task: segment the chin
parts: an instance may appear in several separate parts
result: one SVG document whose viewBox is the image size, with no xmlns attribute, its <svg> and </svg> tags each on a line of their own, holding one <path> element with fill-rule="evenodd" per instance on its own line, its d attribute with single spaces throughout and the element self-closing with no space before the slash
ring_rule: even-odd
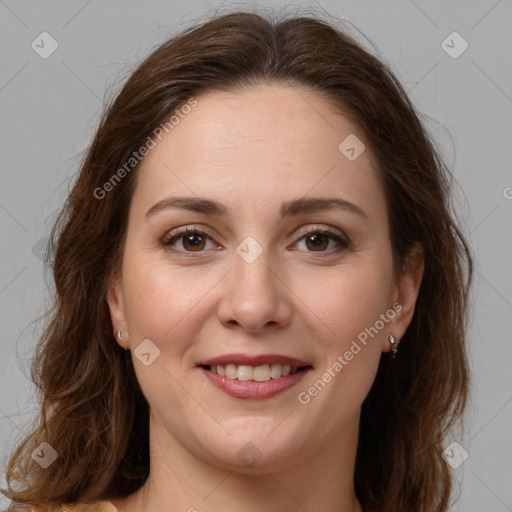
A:
<svg viewBox="0 0 512 512">
<path fill-rule="evenodd" d="M 279 470 L 297 464 L 303 455 L 303 450 L 300 448 L 301 444 L 297 442 L 299 436 L 293 435 L 289 426 L 281 431 L 275 428 L 283 418 L 273 423 L 274 432 L 270 429 L 245 431 L 239 435 L 233 435 L 231 439 L 226 435 L 216 443 L 215 439 L 209 438 L 210 444 L 205 446 L 202 442 L 201 450 L 210 464 L 240 473 L 257 475 Z"/>
</svg>

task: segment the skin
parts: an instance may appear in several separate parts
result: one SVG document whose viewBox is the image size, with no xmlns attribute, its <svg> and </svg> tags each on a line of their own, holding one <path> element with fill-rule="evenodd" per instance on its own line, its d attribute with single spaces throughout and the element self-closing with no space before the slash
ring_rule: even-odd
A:
<svg viewBox="0 0 512 512">
<path fill-rule="evenodd" d="M 369 148 L 351 163 L 337 147 L 350 133 L 365 141 L 362 134 L 315 92 L 282 85 L 262 84 L 240 92 L 209 92 L 197 97 L 198 105 L 143 159 L 131 204 L 121 270 L 111 277 L 108 299 L 114 332 L 122 331 L 121 347 L 131 350 L 137 377 L 150 406 L 151 469 L 146 485 L 129 497 L 112 501 L 119 511 L 166 510 L 231 511 L 282 511 L 361 512 L 354 490 L 353 479 L 361 405 L 374 380 L 381 354 L 391 349 L 389 334 L 401 339 L 411 321 L 424 267 L 419 251 L 399 276 L 393 275 L 386 198 Z M 196 366 L 199 361 L 230 353 L 291 355 L 314 366 L 296 386 L 271 398 L 251 401 L 228 396 L 212 385 Z M 348 350 L 358 334 L 374 324 L 396 301 L 403 307 L 394 316 L 306 406 L 298 402 L 298 394 L 309 389 Z M 347 210 L 318 211 L 280 217 L 280 203 L 303 197 L 339 197 L 362 208 L 367 218 Z M 146 217 L 146 212 L 159 201 L 175 195 L 210 198 L 226 206 L 229 213 L 223 217 L 172 207 Z M 167 247 L 162 244 L 176 228 L 187 227 L 211 234 L 199 236 L 199 250 L 182 238 Z M 148 367 L 132 354 L 143 339 L 150 339 L 161 353 Z M 317 232 L 316 247 L 301 230 L 302 226 L 336 231 L 350 239 L 348 248 Z M 249 264 L 235 250 L 248 235 L 254 238 L 264 251 Z M 236 453 L 250 441 L 262 456 L 254 466 L 246 466 Z"/>
</svg>

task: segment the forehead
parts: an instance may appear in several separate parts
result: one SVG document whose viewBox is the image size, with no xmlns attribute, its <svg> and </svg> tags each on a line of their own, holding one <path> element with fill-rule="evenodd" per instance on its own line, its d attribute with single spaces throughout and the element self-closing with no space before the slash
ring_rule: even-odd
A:
<svg viewBox="0 0 512 512">
<path fill-rule="evenodd" d="M 181 116 L 179 121 L 146 156 L 138 172 L 136 189 L 133 200 L 136 206 L 147 207 L 171 194 L 197 195 L 215 198 L 234 207 L 246 204 L 258 209 L 277 200 L 281 201 L 304 196 L 339 196 L 368 207 L 383 207 L 383 192 L 372 155 L 366 148 L 355 160 L 347 158 L 347 145 L 355 148 L 356 154 L 363 148 L 364 136 L 348 119 L 335 111 L 332 104 L 311 90 L 284 85 L 261 84 L 242 91 L 223 92 L 211 91 L 196 97 L 197 105 Z"/>
</svg>

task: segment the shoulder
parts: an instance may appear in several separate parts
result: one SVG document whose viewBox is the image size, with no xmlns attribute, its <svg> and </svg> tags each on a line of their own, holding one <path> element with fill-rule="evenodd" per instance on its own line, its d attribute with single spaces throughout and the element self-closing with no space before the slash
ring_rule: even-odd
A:
<svg viewBox="0 0 512 512">
<path fill-rule="evenodd" d="M 66 505 L 59 507 L 55 506 L 31 507 L 30 505 L 18 503 L 12 503 L 5 512 L 118 512 L 116 507 L 109 501 L 101 501 L 90 504 L 82 504 Z"/>
</svg>

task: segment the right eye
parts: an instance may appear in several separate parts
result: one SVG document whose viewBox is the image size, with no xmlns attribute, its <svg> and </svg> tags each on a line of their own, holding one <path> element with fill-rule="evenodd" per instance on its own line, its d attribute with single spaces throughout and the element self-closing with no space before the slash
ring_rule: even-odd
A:
<svg viewBox="0 0 512 512">
<path fill-rule="evenodd" d="M 165 247 L 170 246 L 175 250 L 182 252 L 202 252 L 205 247 L 207 240 L 211 240 L 210 236 L 198 230 L 186 228 L 179 228 L 168 235 L 162 242 Z M 174 246 L 178 241 L 178 246 L 181 245 L 181 250 Z"/>
</svg>

